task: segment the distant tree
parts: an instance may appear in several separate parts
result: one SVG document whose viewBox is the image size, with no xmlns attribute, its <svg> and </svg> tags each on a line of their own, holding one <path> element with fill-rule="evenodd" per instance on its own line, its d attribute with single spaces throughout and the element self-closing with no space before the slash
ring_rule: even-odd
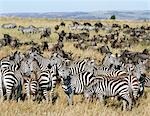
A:
<svg viewBox="0 0 150 116">
<path fill-rule="evenodd" d="M 115 20 L 117 18 L 115 17 L 117 16 L 113 15 L 109 18 Z"/>
</svg>

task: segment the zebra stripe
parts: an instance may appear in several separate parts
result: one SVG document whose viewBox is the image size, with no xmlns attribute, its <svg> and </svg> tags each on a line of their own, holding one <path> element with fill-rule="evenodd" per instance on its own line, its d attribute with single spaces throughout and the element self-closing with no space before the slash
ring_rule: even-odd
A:
<svg viewBox="0 0 150 116">
<path fill-rule="evenodd" d="M 60 69 L 59 72 L 59 73 L 62 78 L 61 77 L 62 83 L 62 88 L 63 88 L 65 93 L 67 94 L 68 100 L 68 104 L 71 105 L 73 103 L 72 98 L 73 95 L 76 94 L 83 94 L 84 92 L 84 86 L 87 86 L 90 82 L 94 80 L 95 78 L 93 74 L 94 73 L 87 72 L 85 71 L 80 73 L 76 75 L 71 75 L 69 71 L 69 70 Z"/>
<path fill-rule="evenodd" d="M 34 60 L 29 60 L 31 61 L 30 64 L 31 66 L 30 67 L 32 72 L 34 72 L 38 75 L 40 76 L 36 77 L 39 87 L 40 90 L 43 94 L 46 99 L 47 103 L 49 100 L 48 92 L 50 89 L 51 93 L 51 97 L 53 97 L 54 92 L 58 78 L 57 75 L 57 67 L 58 66 L 54 65 L 48 69 L 41 70 L 40 65 L 40 63 L 36 59 Z"/>
<path fill-rule="evenodd" d="M 150 87 L 150 77 L 145 77 L 145 87 Z"/>
<path fill-rule="evenodd" d="M 47 67 L 49 63 L 50 65 L 50 60 L 46 58 L 45 58 L 41 55 L 39 53 L 38 54 L 36 50 L 35 52 L 33 52 L 29 53 L 31 59 L 30 62 L 31 62 L 35 59 L 37 61 L 41 71 L 47 70 L 49 68 Z"/>
<path fill-rule="evenodd" d="M 2 70 L 4 71 L 0 73 L 2 73 L 2 78 L 1 76 L 2 80 L 2 85 L 6 91 L 7 100 L 11 100 L 10 99 L 14 94 L 16 97 L 16 99 L 17 101 L 20 96 L 21 98 L 21 89 L 22 91 L 21 85 L 22 87 L 21 83 L 21 79 L 20 79 L 16 77 L 14 72 L 8 69 L 4 69 L 6 70 Z M 3 94 L 4 96 L 4 93 Z"/>
<path fill-rule="evenodd" d="M 35 98 L 37 94 L 39 89 L 38 87 L 38 83 L 37 80 L 33 80 L 29 78 L 25 79 L 24 85 L 27 96 L 28 99 L 31 99 L 31 95 L 35 96 Z"/>
<path fill-rule="evenodd" d="M 127 109 L 126 105 L 129 104 L 129 110 L 131 110 L 132 102 L 132 98 L 130 96 L 131 93 L 129 92 L 131 91 L 127 81 L 124 79 L 116 79 L 104 77 L 96 77 L 95 81 L 93 81 L 93 82 L 89 84 L 90 85 L 86 87 L 84 93 L 85 97 L 89 97 L 95 93 L 96 93 L 96 94 L 102 103 L 104 100 L 104 96 L 110 97 L 113 96 L 113 97 L 116 96 L 121 97 L 123 100 L 123 110 L 126 110 Z"/>
<path fill-rule="evenodd" d="M 119 69 L 120 70 L 114 69 L 109 69 L 109 68 L 104 66 L 100 66 L 96 71 L 96 75 L 102 76 L 115 77 L 120 77 L 128 74 L 127 73 L 125 70 Z"/>
</svg>

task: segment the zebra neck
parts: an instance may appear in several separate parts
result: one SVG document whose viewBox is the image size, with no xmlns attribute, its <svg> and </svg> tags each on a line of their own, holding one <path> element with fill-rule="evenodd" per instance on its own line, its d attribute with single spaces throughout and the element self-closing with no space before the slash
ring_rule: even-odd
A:
<svg viewBox="0 0 150 116">
<path fill-rule="evenodd" d="M 41 70 L 43 70 L 47 69 L 48 63 L 49 65 L 49 60 L 39 55 L 37 56 L 39 57 L 35 57 L 36 60 Z"/>
</svg>

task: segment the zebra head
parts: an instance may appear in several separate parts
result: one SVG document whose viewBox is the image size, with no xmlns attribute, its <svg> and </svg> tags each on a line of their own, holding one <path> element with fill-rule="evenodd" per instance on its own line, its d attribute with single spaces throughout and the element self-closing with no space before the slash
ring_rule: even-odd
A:
<svg viewBox="0 0 150 116">
<path fill-rule="evenodd" d="M 119 59 L 112 55 L 112 53 L 107 53 L 104 58 L 102 62 L 104 66 L 112 68 L 113 67 L 118 69 L 119 67 L 120 69 L 120 64 Z"/>
<path fill-rule="evenodd" d="M 144 74 L 146 71 L 146 66 L 145 68 L 146 61 L 143 61 L 143 62 L 140 60 L 139 60 L 137 65 L 135 67 L 135 75 L 136 75 L 138 79 L 140 79 L 142 74 Z"/>
<path fill-rule="evenodd" d="M 48 65 L 52 66 L 57 65 L 57 67 L 61 66 L 63 61 L 65 61 L 65 59 L 57 53 L 55 53 L 51 56 L 50 60 L 50 64 Z"/>
<path fill-rule="evenodd" d="M 19 66 L 20 64 L 20 68 L 19 68 L 23 75 L 28 76 L 32 75 L 31 74 L 30 62 L 29 62 L 27 57 L 25 55 L 24 58 L 21 60 Z"/>
<path fill-rule="evenodd" d="M 20 61 L 22 61 L 24 57 L 20 52 L 16 51 L 16 52 L 11 54 L 10 56 L 10 60 L 14 60 L 15 62 L 20 63 Z"/>
<path fill-rule="evenodd" d="M 91 60 L 87 61 L 85 68 L 85 71 L 95 74 L 96 74 L 97 68 L 96 64 L 95 64 L 94 60 Z"/>
<path fill-rule="evenodd" d="M 72 100 L 74 89 L 72 86 L 72 76 L 70 75 L 69 68 L 68 68 L 64 66 L 65 67 L 61 67 L 59 70 L 59 74 L 61 77 L 61 79 L 62 87 L 64 91 L 67 95 L 68 104 L 71 105 L 72 105 Z"/>
<path fill-rule="evenodd" d="M 41 71 L 40 68 L 39 64 L 35 58 L 30 58 L 30 56 L 27 60 L 27 62 L 29 66 L 31 73 L 33 72 L 37 72 Z"/>
</svg>

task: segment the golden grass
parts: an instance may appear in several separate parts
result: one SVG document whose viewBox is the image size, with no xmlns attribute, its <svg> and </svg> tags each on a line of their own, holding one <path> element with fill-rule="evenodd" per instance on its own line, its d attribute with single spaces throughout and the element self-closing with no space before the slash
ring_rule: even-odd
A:
<svg viewBox="0 0 150 116">
<path fill-rule="evenodd" d="M 97 100 L 93 103 L 87 103 L 85 102 L 81 103 L 81 96 L 75 96 L 74 99 L 74 105 L 70 107 L 68 106 L 67 105 L 67 100 L 65 95 L 61 88 L 62 87 L 58 87 L 57 92 L 59 93 L 59 97 L 55 105 L 44 103 L 29 102 L 27 101 L 23 102 L 21 101 L 17 103 L 12 101 L 10 102 L 4 101 L 6 102 L 0 103 L 0 116 L 12 116 L 10 115 L 23 116 L 31 115 L 33 116 L 38 115 L 59 116 L 113 116 L 127 116 L 125 115 L 132 116 L 136 115 L 141 116 L 148 116 L 150 112 L 150 89 L 146 89 L 146 91 L 147 97 L 143 97 L 138 101 L 139 105 L 133 108 L 133 110 L 128 112 L 122 112 L 118 101 L 112 102 L 114 101 L 110 101 L 106 106 L 101 105 Z M 21 25 L 26 26 L 33 25 L 37 27 L 44 26 L 53 28 L 52 29 L 52 34 L 48 41 L 52 44 L 55 43 L 58 38 L 58 35 L 54 33 L 54 27 L 56 24 L 60 24 L 61 20 L 59 19 L 52 19 L 54 20 L 46 19 L 37 19 L 25 18 L 27 19 L 13 17 L 11 18 L 0 18 L 0 24 L 9 23 L 16 23 L 17 25 Z M 101 61 L 104 56 L 103 56 L 97 51 L 90 49 L 84 50 L 77 49 L 74 47 L 72 42 L 65 42 L 64 47 L 63 49 L 68 52 L 72 52 L 75 59 L 80 57 L 81 58 L 89 57 L 96 60 L 97 61 Z M 1 29 L 0 27 L 0 38 L 2 38 L 4 33 L 7 33 L 14 37 L 19 39 L 22 42 L 30 41 L 33 40 L 34 42 L 41 43 L 42 40 L 39 39 L 40 34 L 30 35 L 24 35 L 17 31 L 17 29 L 12 30 L 10 29 Z M 132 21 L 128 21 L 118 20 L 114 21 L 110 20 L 100 20 L 104 25 L 110 25 L 113 23 L 117 23 L 122 25 L 124 23 L 128 24 L 132 27 L 134 27 L 144 25 L 150 25 L 150 22 Z M 27 52 L 25 51 L 31 47 L 29 46 L 22 46 L 18 49 L 13 49 L 8 46 L 0 49 L 0 58 L 1 58 L 17 50 L 18 50 L 22 52 Z M 125 48 L 121 49 L 126 49 L 134 51 L 141 51 L 146 48 L 150 50 L 150 45 L 147 45 L 143 43 L 139 43 L 130 48 Z M 119 53 L 121 50 L 119 49 L 111 49 L 111 50 L 115 55 L 115 53 Z M 67 25 L 66 27 L 72 22 L 71 20 L 64 20 L 64 21 Z M 44 51 L 44 56 L 49 56 L 49 52 L 47 50 L 45 53 Z M 65 33 L 66 32 L 68 32 L 72 31 L 67 28 L 65 28 Z M 92 20 L 91 23 L 94 24 L 97 20 Z M 81 22 L 87 22 L 87 20 L 81 20 Z M 91 36 L 96 32 L 92 31 Z M 101 34 L 105 33 L 104 31 L 100 31 Z M 59 32 L 60 31 L 64 28 L 60 28 Z M 79 32 L 78 30 L 76 33 Z"/>
</svg>

